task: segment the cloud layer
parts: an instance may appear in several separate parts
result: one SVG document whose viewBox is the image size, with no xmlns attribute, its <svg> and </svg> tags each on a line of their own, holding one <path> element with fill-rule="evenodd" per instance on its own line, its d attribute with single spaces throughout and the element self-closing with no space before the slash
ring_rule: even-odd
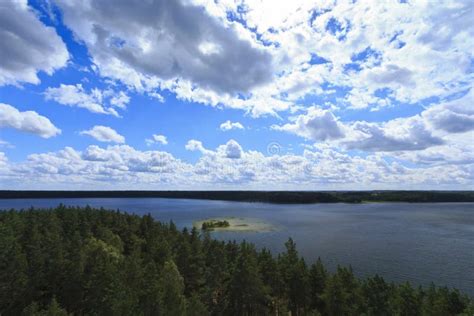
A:
<svg viewBox="0 0 474 316">
<path fill-rule="evenodd" d="M 211 188 L 318 189 L 335 188 L 400 188 L 401 184 L 418 188 L 472 188 L 474 184 L 474 40 L 474 1 L 439 1 L 272 1 L 154 0 L 138 2 L 106 0 L 52 0 L 48 12 L 36 1 L 17 0 L 0 2 L 0 126 L 48 138 L 61 134 L 61 130 L 40 113 L 55 113 L 50 116 L 64 131 L 49 148 L 65 148 L 49 152 L 32 144 L 34 150 L 20 149 L 7 159 L 15 147 L 15 139 L 0 139 L 0 177 L 21 185 L 25 179 L 36 179 L 29 186 L 53 187 L 63 185 L 105 188 L 133 183 L 144 188 L 192 188 L 196 183 Z M 25 99 L 36 105 L 29 111 L 21 111 L 9 104 L 24 104 Z M 202 119 L 213 124 L 201 124 L 199 129 L 189 129 L 184 124 Z M 184 107 L 201 105 L 216 107 L 189 111 Z M 110 143 L 103 147 L 95 145 L 96 141 Z M 198 113 L 190 122 L 183 118 Z M 60 104 L 69 107 L 56 113 Z M 21 156 L 28 156 L 26 161 L 14 160 Z M 166 148 L 169 152 L 149 149 Z M 242 143 L 256 150 L 246 150 Z M 163 130 L 167 135 L 153 134 Z"/>
<path fill-rule="evenodd" d="M 195 188 L 195 183 L 200 183 L 202 188 L 229 188 L 270 189 L 288 188 L 297 189 L 309 185 L 314 189 L 326 189 L 330 188 L 351 189 L 355 186 L 362 189 L 398 188 L 400 183 L 404 183 L 404 188 L 442 188 L 452 183 L 471 183 L 474 168 L 464 165 L 442 165 L 432 164 L 423 168 L 409 168 L 389 157 L 375 154 L 366 156 L 352 156 L 330 147 L 314 147 L 306 149 L 302 155 L 267 155 L 254 151 L 245 151 L 236 141 L 231 140 L 213 150 L 207 149 L 198 141 L 193 140 L 188 143 L 187 149 L 201 151 L 201 156 L 195 164 L 186 163 L 168 153 L 160 151 L 140 151 L 126 145 L 118 145 L 103 147 L 92 145 L 81 152 L 68 147 L 56 152 L 30 155 L 27 161 L 20 163 L 10 163 L 3 158 L 3 178 L 9 179 L 13 184 L 30 179 L 35 179 L 34 183 L 28 183 L 30 187 L 40 186 L 49 188 L 70 187 L 85 187 L 92 184 L 97 188 L 129 188 L 131 184 L 136 188 L 156 189 L 161 188 Z"/>
<path fill-rule="evenodd" d="M 469 132 L 474 130 L 474 112 L 471 107 L 474 103 L 473 92 L 470 91 L 462 97 L 454 101 L 439 104 L 431 107 L 414 116 L 403 118 L 398 118 L 383 122 L 369 122 L 365 121 L 343 122 L 337 118 L 328 110 L 324 110 L 314 107 L 307 108 L 306 113 L 293 117 L 293 122 L 282 125 L 273 125 L 273 129 L 294 134 L 316 142 L 325 142 L 333 145 L 337 145 L 347 149 L 355 149 L 372 152 L 386 152 L 393 151 L 397 152 L 422 150 L 446 144 L 452 138 L 452 134 L 458 134 L 466 140 L 472 140 L 473 135 Z"/>
</svg>

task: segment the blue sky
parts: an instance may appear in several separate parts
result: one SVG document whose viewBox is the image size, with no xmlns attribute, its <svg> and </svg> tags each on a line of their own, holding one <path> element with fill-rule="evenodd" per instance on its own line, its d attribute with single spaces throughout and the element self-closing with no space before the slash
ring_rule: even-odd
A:
<svg viewBox="0 0 474 316">
<path fill-rule="evenodd" d="M 449 2 L 442 5 L 418 1 L 351 2 L 275 1 L 209 1 L 203 0 L 134 2 L 55 0 L 19 1 L 6 0 L 0 6 L 0 189 L 301 189 L 305 190 L 366 189 L 472 189 L 474 168 L 473 41 L 473 4 L 469 1 Z"/>
</svg>

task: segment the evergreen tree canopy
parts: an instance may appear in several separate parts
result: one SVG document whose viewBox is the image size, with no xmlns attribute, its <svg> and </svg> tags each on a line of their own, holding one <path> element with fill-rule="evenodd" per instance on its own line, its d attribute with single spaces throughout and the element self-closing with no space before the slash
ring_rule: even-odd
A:
<svg viewBox="0 0 474 316">
<path fill-rule="evenodd" d="M 276 256 L 266 249 L 258 250 L 250 243 L 225 242 L 212 239 L 208 232 L 199 233 L 196 229 L 179 231 L 174 223 L 162 223 L 147 215 L 141 217 L 125 213 L 100 209 L 59 206 L 54 209 L 38 209 L 0 211 L 0 315 L 164 315 L 169 316 L 228 315 L 297 315 L 474 315 L 474 306 L 472 300 L 458 291 L 433 285 L 426 288 L 416 288 L 407 283 L 399 285 L 387 282 L 378 275 L 363 280 L 356 278 L 350 268 L 340 267 L 333 273 L 328 272 L 320 259 L 309 265 L 298 255 L 296 245 L 291 238 L 286 244 L 286 251 Z"/>
</svg>

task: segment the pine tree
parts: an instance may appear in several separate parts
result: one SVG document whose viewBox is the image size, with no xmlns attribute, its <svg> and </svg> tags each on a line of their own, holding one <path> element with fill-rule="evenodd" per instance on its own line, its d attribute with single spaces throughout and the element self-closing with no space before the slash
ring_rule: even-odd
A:
<svg viewBox="0 0 474 316">
<path fill-rule="evenodd" d="M 400 315 L 413 316 L 420 315 L 421 311 L 421 305 L 420 298 L 416 290 L 415 291 L 408 282 L 399 286 L 398 293 L 398 303 L 397 301 L 398 312 Z"/>
<path fill-rule="evenodd" d="M 289 240 L 285 243 L 286 251 L 281 257 L 280 262 L 280 267 L 287 289 L 287 296 L 289 300 L 289 304 L 288 306 L 293 315 L 297 316 L 303 314 L 307 307 L 309 299 L 309 292 L 310 294 L 307 266 L 303 259 L 299 257 L 296 249 L 296 245 L 290 237 Z"/>
<path fill-rule="evenodd" d="M 176 316 L 180 316 L 185 315 L 186 311 L 186 300 L 184 294 L 184 284 L 183 279 L 176 265 L 173 261 L 166 261 L 162 272 L 161 283 L 161 301 L 162 311 L 163 315 Z"/>
<path fill-rule="evenodd" d="M 266 300 L 265 289 L 258 272 L 258 268 L 254 248 L 244 242 L 241 246 L 241 253 L 237 260 L 236 266 L 233 272 L 228 291 L 229 303 L 227 313 L 233 315 L 263 315 L 267 313 L 268 303 Z"/>
<path fill-rule="evenodd" d="M 27 291 L 28 282 L 27 269 L 28 268 L 25 254 L 23 253 L 20 245 L 10 227 L 0 222 L 0 314 L 3 310 L 4 313 L 18 314 L 21 310 L 20 308 L 25 302 L 25 295 Z"/>
<path fill-rule="evenodd" d="M 193 294 L 188 300 L 186 309 L 187 313 L 186 315 L 189 316 L 205 316 L 209 315 L 209 313 L 205 305 L 197 294 Z"/>
<path fill-rule="evenodd" d="M 377 275 L 372 278 L 368 278 L 363 287 L 364 296 L 366 297 L 366 304 L 367 314 L 376 316 L 379 315 L 389 315 L 393 314 L 390 304 L 390 298 L 393 294 L 391 288 L 384 280 L 384 279 Z"/>
<path fill-rule="evenodd" d="M 312 309 L 320 312 L 324 311 L 324 303 L 322 297 L 326 284 L 328 274 L 319 257 L 315 264 L 311 265 L 309 273 L 309 279 L 311 295 L 311 301 L 310 305 Z"/>
</svg>

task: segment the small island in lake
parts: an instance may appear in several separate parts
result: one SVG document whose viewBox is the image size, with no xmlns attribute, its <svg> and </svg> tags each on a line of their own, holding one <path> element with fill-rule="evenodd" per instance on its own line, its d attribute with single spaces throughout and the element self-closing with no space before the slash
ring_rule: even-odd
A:
<svg viewBox="0 0 474 316">
<path fill-rule="evenodd" d="M 202 223 L 201 228 L 203 230 L 211 230 L 215 228 L 225 228 L 230 226 L 229 222 L 226 220 L 218 221 L 220 220 L 209 220 L 211 221 L 206 221 Z"/>
<path fill-rule="evenodd" d="M 217 218 L 210 218 L 202 220 L 197 221 L 193 223 L 193 227 L 200 229 L 204 231 L 221 231 L 256 232 L 265 232 L 272 231 L 276 230 L 276 227 L 259 219 L 252 218 L 222 217 Z"/>
</svg>

